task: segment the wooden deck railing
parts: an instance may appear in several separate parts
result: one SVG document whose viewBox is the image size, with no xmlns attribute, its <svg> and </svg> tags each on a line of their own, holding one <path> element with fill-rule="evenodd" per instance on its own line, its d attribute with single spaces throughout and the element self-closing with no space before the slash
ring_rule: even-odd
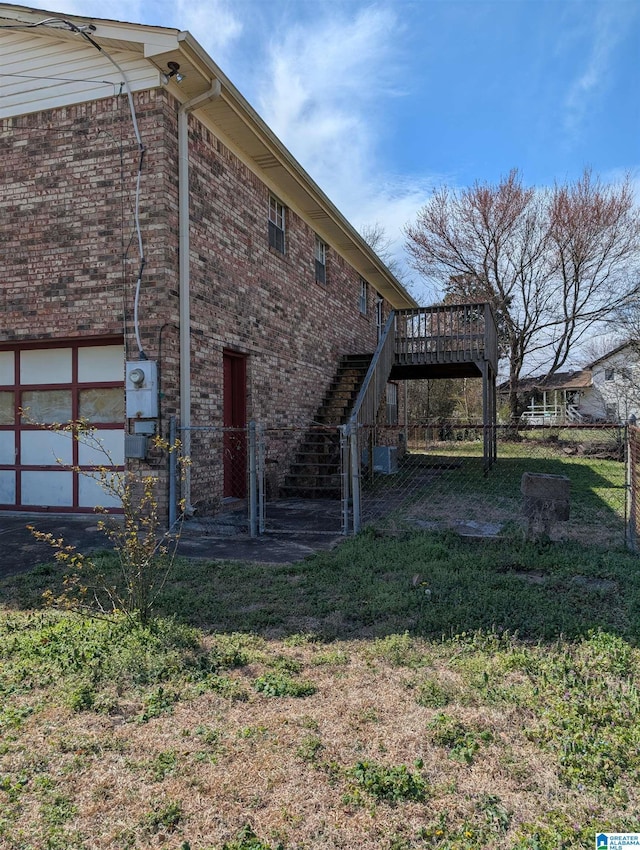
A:
<svg viewBox="0 0 640 850">
<path fill-rule="evenodd" d="M 378 410 L 386 389 L 386 385 L 393 365 L 395 361 L 395 341 L 394 330 L 396 314 L 392 311 L 388 318 L 382 333 L 350 418 L 350 425 L 375 425 Z"/>
<path fill-rule="evenodd" d="M 497 327 L 491 306 L 487 303 L 477 304 L 445 305 L 396 311 L 396 362 L 401 365 L 437 364 L 486 360 L 497 370 Z"/>
<path fill-rule="evenodd" d="M 488 303 L 439 306 L 393 311 L 388 318 L 350 418 L 350 423 L 357 426 L 375 424 L 378 409 L 384 395 L 388 379 L 393 365 L 426 365 L 462 362 L 488 361 L 492 364 L 494 375 L 497 369 L 497 331 L 493 311 Z"/>
</svg>

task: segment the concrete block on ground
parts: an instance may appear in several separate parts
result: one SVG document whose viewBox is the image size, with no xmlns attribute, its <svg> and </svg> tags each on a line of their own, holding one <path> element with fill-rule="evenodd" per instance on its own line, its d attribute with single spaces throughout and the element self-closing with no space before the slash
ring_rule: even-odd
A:
<svg viewBox="0 0 640 850">
<path fill-rule="evenodd" d="M 570 509 L 570 479 L 566 476 L 560 475 L 525 472 L 522 477 L 521 490 L 524 498 L 523 507 L 523 514 L 531 521 L 538 521 L 547 526 L 554 522 L 568 520 Z"/>
</svg>

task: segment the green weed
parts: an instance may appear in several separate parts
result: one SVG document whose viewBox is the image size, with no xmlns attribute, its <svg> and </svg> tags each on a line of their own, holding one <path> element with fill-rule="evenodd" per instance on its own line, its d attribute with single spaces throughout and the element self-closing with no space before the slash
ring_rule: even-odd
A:
<svg viewBox="0 0 640 850">
<path fill-rule="evenodd" d="M 67 704 L 73 712 L 89 711 L 94 707 L 96 696 L 95 688 L 89 684 L 80 684 L 69 692 L 67 700 Z"/>
<path fill-rule="evenodd" d="M 452 701 L 453 697 L 453 692 L 433 679 L 426 679 L 418 685 L 416 697 L 417 703 L 422 706 L 434 708 L 439 708 L 444 707 Z"/>
<path fill-rule="evenodd" d="M 77 813 L 77 808 L 70 799 L 62 795 L 55 795 L 52 799 L 48 799 L 42 803 L 40 812 L 43 822 L 50 826 L 61 826 L 73 817 Z"/>
<path fill-rule="evenodd" d="M 174 704 L 179 700 L 179 694 L 174 691 L 168 691 L 162 685 L 145 697 L 143 710 L 138 718 L 139 722 L 144 723 L 163 714 L 172 712 Z"/>
<path fill-rule="evenodd" d="M 267 673 L 254 680 L 253 686 L 256 691 L 268 697 L 305 697 L 314 694 L 317 689 L 313 683 L 306 681 L 299 681 L 291 677 L 284 673 Z"/>
<path fill-rule="evenodd" d="M 284 846 L 280 842 L 276 845 L 268 844 L 260 839 L 258 837 L 250 825 L 245 825 L 233 840 L 224 843 L 221 850 L 284 850 Z"/>
<path fill-rule="evenodd" d="M 228 676 L 215 674 L 209 674 L 198 682 L 196 690 L 197 693 L 203 693 L 207 691 L 211 691 L 228 700 L 243 702 L 248 700 L 248 694 L 245 688 L 238 682 Z"/>
<path fill-rule="evenodd" d="M 394 634 L 375 640 L 370 650 L 373 657 L 384 659 L 394 666 L 401 667 L 414 667 L 424 662 L 424 652 L 417 644 L 416 640 L 406 632 L 399 634 Z"/>
<path fill-rule="evenodd" d="M 468 764 L 472 763 L 476 754 L 482 745 L 493 741 L 493 734 L 487 730 L 473 730 L 461 722 L 445 714 L 440 713 L 428 724 L 427 729 L 431 740 L 437 745 L 447 748 L 452 759 Z"/>
<path fill-rule="evenodd" d="M 215 728 L 202 725 L 198 725 L 194 731 L 203 743 L 209 745 L 216 745 L 219 743 L 221 736 L 221 732 Z"/>
<path fill-rule="evenodd" d="M 173 750 L 160 752 L 149 764 L 149 769 L 154 781 L 159 782 L 165 779 L 169 775 L 175 773 L 178 763 L 177 753 Z"/>
<path fill-rule="evenodd" d="M 321 751 L 325 748 L 320 738 L 314 735 L 307 735 L 301 742 L 296 751 L 296 756 L 303 761 L 315 764 Z"/>
<path fill-rule="evenodd" d="M 145 830 L 150 833 L 155 834 L 163 830 L 169 832 L 173 832 L 182 821 L 184 816 L 181 804 L 176 801 L 166 801 L 163 803 L 158 803 L 154 804 L 152 811 L 145 816 L 141 824 Z"/>
<path fill-rule="evenodd" d="M 405 765 L 393 766 L 387 766 L 368 761 L 360 761 L 354 766 L 346 770 L 345 774 L 354 784 L 357 789 L 365 792 L 377 800 L 395 803 L 409 801 L 422 802 L 428 797 L 428 784 L 418 773 L 410 771 Z M 358 800 L 351 795 L 348 801 L 352 802 Z"/>
<path fill-rule="evenodd" d="M 561 777 L 571 787 L 611 788 L 624 798 L 628 785 L 640 783 L 640 697 L 628 648 L 619 638 L 597 633 L 573 647 L 565 646 L 562 651 L 547 657 L 540 669 L 538 695 L 534 708 L 538 721 L 527 733 L 530 739 L 556 754 Z"/>
<path fill-rule="evenodd" d="M 579 850 L 594 846 L 596 833 L 605 832 L 636 831 L 637 823 L 627 819 L 614 823 L 605 817 L 594 818 L 590 817 L 583 818 L 570 817 L 564 812 L 552 810 L 545 817 L 543 822 L 521 824 L 518 828 L 513 850 Z"/>
<path fill-rule="evenodd" d="M 312 657 L 311 663 L 315 665 L 340 666 L 348 664 L 350 659 L 348 654 L 342 650 L 333 650 L 329 649 L 324 651 L 319 652 Z"/>
</svg>

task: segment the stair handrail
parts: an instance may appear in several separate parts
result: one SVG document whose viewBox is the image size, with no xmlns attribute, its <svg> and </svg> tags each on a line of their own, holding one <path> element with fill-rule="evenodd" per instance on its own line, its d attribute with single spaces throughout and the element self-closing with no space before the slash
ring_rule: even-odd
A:
<svg viewBox="0 0 640 850">
<path fill-rule="evenodd" d="M 385 392 L 388 379 L 395 361 L 395 311 L 391 311 L 387 319 L 363 382 L 353 407 L 349 420 L 349 425 L 353 427 L 375 424 L 379 406 Z"/>
</svg>

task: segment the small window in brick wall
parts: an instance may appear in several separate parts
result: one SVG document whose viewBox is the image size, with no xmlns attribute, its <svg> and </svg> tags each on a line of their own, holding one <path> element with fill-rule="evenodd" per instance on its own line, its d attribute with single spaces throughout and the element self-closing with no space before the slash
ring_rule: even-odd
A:
<svg viewBox="0 0 640 850">
<path fill-rule="evenodd" d="M 366 315 L 367 313 L 368 291 L 368 285 L 367 281 L 361 278 L 360 281 L 360 286 L 359 309 L 361 314 Z"/>
<path fill-rule="evenodd" d="M 316 236 L 315 241 L 315 279 L 317 283 L 326 284 L 326 244 Z"/>
<path fill-rule="evenodd" d="M 283 254 L 285 253 L 285 227 L 286 211 L 284 205 L 279 202 L 275 197 L 270 196 L 269 201 L 269 246 L 275 250 Z"/>
<path fill-rule="evenodd" d="M 398 385 L 394 383 L 387 383 L 386 392 L 386 410 L 387 426 L 398 426 Z"/>
<path fill-rule="evenodd" d="M 615 377 L 615 370 L 612 368 L 606 368 L 605 371 L 605 381 L 609 382 L 614 381 Z"/>
</svg>

